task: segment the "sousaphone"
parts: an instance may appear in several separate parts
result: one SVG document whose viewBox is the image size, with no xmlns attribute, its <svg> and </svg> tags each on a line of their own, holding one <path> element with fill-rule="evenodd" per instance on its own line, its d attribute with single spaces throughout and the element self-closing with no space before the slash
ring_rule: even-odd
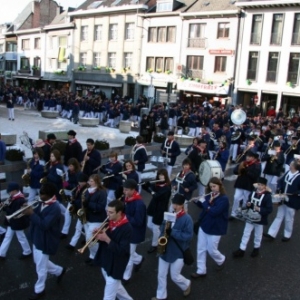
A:
<svg viewBox="0 0 300 300">
<path fill-rule="evenodd" d="M 247 117 L 245 111 L 244 111 L 241 109 L 237 109 L 233 111 L 231 115 L 231 120 L 235 125 L 239 125 L 243 124 L 246 120 Z"/>
</svg>

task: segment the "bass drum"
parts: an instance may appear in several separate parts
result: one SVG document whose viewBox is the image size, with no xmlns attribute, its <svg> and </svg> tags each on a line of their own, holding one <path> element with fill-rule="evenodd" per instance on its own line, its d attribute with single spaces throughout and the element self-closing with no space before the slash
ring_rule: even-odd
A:
<svg viewBox="0 0 300 300">
<path fill-rule="evenodd" d="M 221 166 L 219 162 L 215 160 L 206 160 L 201 163 L 199 167 L 199 179 L 202 185 L 207 186 L 209 182 L 209 181 L 212 177 L 216 177 L 220 179 L 222 178 L 222 170 Z"/>
</svg>

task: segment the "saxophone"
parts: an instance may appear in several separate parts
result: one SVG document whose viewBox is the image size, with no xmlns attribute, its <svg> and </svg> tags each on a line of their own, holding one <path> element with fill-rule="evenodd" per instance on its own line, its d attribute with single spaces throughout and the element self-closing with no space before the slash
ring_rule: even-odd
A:
<svg viewBox="0 0 300 300">
<path fill-rule="evenodd" d="M 77 215 L 82 224 L 88 223 L 87 222 L 86 209 L 83 204 L 86 199 L 85 198 L 85 194 L 88 189 L 87 187 L 82 193 L 81 200 L 82 204 L 82 208 L 81 208 L 77 211 Z"/>
<path fill-rule="evenodd" d="M 26 173 L 22 175 L 23 184 L 26 188 L 27 187 L 30 185 L 30 181 L 31 177 L 30 173 L 26 172 Z M 31 169 L 30 168 L 31 161 L 34 159 L 32 157 L 29 161 L 28 159 L 27 166 L 27 170 Z"/>
<path fill-rule="evenodd" d="M 159 254 L 163 254 L 165 253 L 168 241 L 167 229 L 169 229 L 171 225 L 171 222 L 169 221 L 167 221 L 165 227 L 164 231 L 164 235 L 159 238 L 158 241 L 157 253 Z"/>
</svg>

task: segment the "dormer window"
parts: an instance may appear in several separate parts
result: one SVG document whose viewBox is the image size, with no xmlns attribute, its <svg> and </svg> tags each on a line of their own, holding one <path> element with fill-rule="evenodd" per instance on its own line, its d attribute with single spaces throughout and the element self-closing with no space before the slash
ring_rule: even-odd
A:
<svg viewBox="0 0 300 300">
<path fill-rule="evenodd" d="M 161 0 L 162 1 L 158 0 L 157 3 L 157 7 L 156 11 L 159 12 L 164 12 L 173 11 L 173 3 L 175 2 L 171 1 Z"/>
</svg>

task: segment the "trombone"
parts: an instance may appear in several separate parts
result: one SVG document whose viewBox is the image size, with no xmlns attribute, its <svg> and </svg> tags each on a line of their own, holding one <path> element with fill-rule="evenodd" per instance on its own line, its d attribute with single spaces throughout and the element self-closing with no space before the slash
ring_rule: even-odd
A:
<svg viewBox="0 0 300 300">
<path fill-rule="evenodd" d="M 21 208 L 12 214 L 8 216 L 6 216 L 6 218 L 9 222 L 13 217 L 13 219 L 17 219 L 23 217 L 25 214 L 23 212 L 30 207 L 33 209 L 34 209 L 43 201 L 37 200 L 36 200 L 31 203 Z"/>
<path fill-rule="evenodd" d="M 86 243 L 83 247 L 77 250 L 80 254 L 83 254 L 85 250 L 89 247 L 95 246 L 98 241 L 96 238 L 98 234 L 105 232 L 109 227 L 108 225 L 109 217 L 107 217 L 103 222 L 101 226 L 96 230 L 94 234 Z"/>
</svg>

